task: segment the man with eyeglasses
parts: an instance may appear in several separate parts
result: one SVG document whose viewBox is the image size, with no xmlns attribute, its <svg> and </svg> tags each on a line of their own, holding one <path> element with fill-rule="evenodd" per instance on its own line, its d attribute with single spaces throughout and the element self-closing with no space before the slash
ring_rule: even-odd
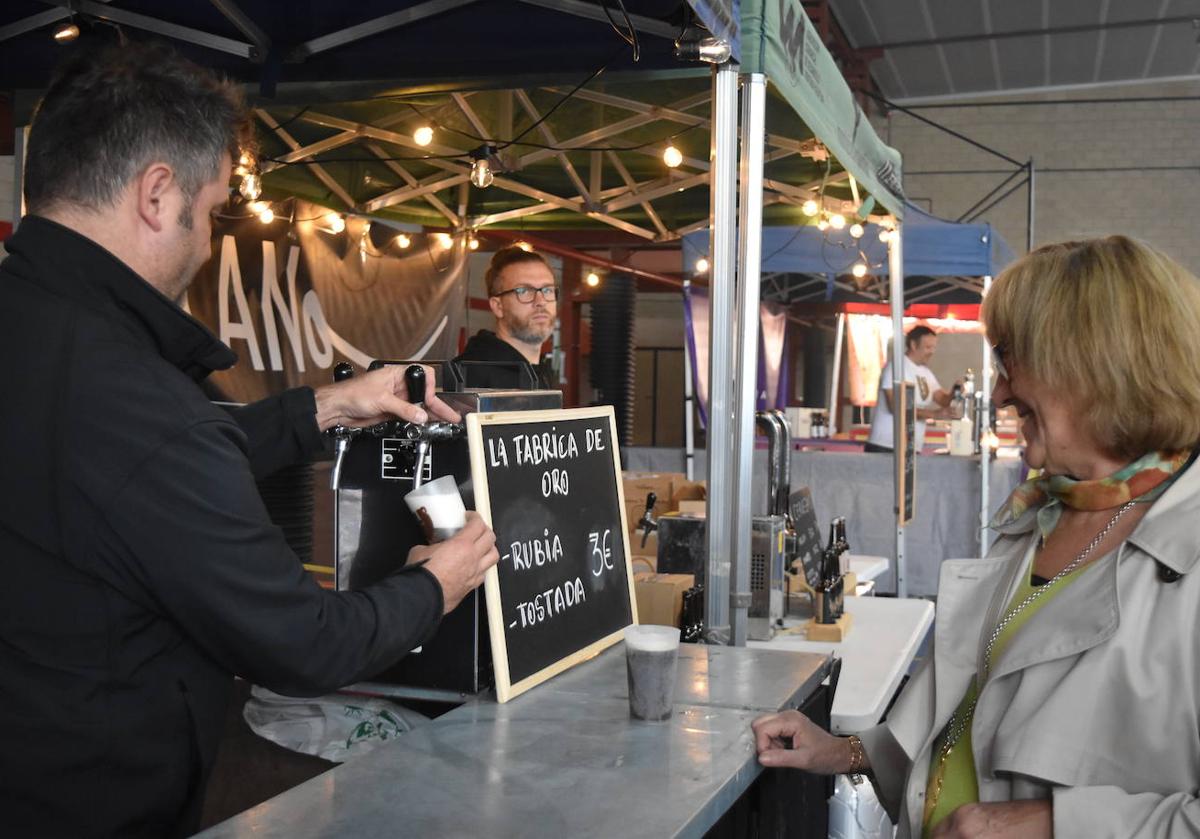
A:
<svg viewBox="0 0 1200 839">
<path fill-rule="evenodd" d="M 501 249 L 493 255 L 485 274 L 489 305 L 496 322 L 495 331 L 482 329 L 472 337 L 456 361 L 499 363 L 486 365 L 463 364 L 467 387 L 514 388 L 528 387 L 531 380 L 541 389 L 555 387 L 553 372 L 548 363 L 541 359 L 541 348 L 552 333 L 556 322 L 558 289 L 555 277 L 544 257 L 537 253 L 513 246 Z"/>
</svg>

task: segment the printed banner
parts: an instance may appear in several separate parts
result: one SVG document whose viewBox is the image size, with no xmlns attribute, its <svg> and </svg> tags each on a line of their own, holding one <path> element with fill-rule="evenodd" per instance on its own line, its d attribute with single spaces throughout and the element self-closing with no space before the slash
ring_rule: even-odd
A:
<svg viewBox="0 0 1200 839">
<path fill-rule="evenodd" d="M 295 199 L 290 218 L 277 209 L 276 220 L 266 225 L 255 216 L 214 219 L 212 258 L 200 270 L 187 295 L 185 307 L 237 353 L 239 361 L 233 369 L 214 374 L 209 380 L 223 399 L 246 403 L 297 385 L 319 386 L 331 382 L 333 365 L 348 360 L 361 370 L 376 358 L 441 360 L 456 355 L 459 332 L 465 320 L 467 246 L 465 238 L 413 233 L 400 238 L 397 230 L 361 217 L 345 218 L 343 228 L 327 219 L 328 209 Z"/>
</svg>

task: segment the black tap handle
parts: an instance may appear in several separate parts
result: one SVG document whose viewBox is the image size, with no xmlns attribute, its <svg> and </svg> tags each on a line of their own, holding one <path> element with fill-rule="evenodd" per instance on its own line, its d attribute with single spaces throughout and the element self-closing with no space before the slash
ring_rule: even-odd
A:
<svg viewBox="0 0 1200 839">
<path fill-rule="evenodd" d="M 649 492 L 646 499 L 646 513 L 650 513 L 653 509 L 656 503 L 657 499 L 656 493 L 652 492 Z"/>
<path fill-rule="evenodd" d="M 646 507 L 644 512 L 638 523 L 638 528 L 642 530 L 643 534 L 641 545 L 645 547 L 647 541 L 650 533 L 657 530 L 657 522 L 650 517 L 657 500 L 656 492 L 648 492 L 646 500 Z"/>
<path fill-rule="evenodd" d="M 334 367 L 333 376 L 335 382 L 339 382 L 344 381 L 353 377 L 355 373 L 353 365 L 348 362 L 340 362 Z"/>
<path fill-rule="evenodd" d="M 415 405 L 423 404 L 426 390 L 426 376 L 425 369 L 421 365 L 413 364 L 406 368 L 404 375 L 408 401 Z"/>
</svg>

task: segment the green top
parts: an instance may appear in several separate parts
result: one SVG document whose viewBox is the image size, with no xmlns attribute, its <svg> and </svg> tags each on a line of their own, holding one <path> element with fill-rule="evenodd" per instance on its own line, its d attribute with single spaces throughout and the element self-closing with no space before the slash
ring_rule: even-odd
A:
<svg viewBox="0 0 1200 839">
<path fill-rule="evenodd" d="M 965 731 L 944 761 L 939 759 L 949 730 L 949 725 L 935 741 L 931 759 L 926 794 L 926 814 L 922 836 L 928 839 L 936 825 L 963 804 L 979 801 L 978 782 L 974 763 L 971 730 L 978 688 L 976 676 L 970 683 L 956 711 L 956 716 L 966 714 Z M 1047 583 L 1045 592 L 1022 611 L 1002 630 L 993 647 L 989 667 L 992 659 L 998 658 L 1016 632 L 1072 580 L 1093 563 L 1087 563 L 1054 583 Z M 1031 552 L 1029 566 L 1005 611 L 1005 615 L 1037 588 L 1032 582 L 1033 557 Z M 932 813 L 927 809 L 933 804 Z"/>
</svg>

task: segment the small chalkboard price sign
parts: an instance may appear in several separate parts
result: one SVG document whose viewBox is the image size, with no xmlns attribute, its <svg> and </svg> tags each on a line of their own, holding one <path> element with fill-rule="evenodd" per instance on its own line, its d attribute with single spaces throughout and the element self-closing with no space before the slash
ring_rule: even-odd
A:
<svg viewBox="0 0 1200 839">
<path fill-rule="evenodd" d="M 798 558 L 802 560 L 802 567 L 807 584 L 815 590 L 822 581 L 822 569 L 823 545 L 810 489 L 806 487 L 802 487 L 791 494 L 789 501 L 790 509 L 796 533 L 796 550 Z"/>
<path fill-rule="evenodd" d="M 613 408 L 604 406 L 595 408 L 467 414 L 467 425 L 476 508 L 494 530 L 501 561 L 487 573 L 484 585 L 498 701 L 502 703 L 618 642 L 625 627 L 638 622 Z"/>
<path fill-rule="evenodd" d="M 917 426 L 915 388 L 913 383 L 906 382 L 901 385 L 899 392 L 898 414 L 900 418 L 900 426 L 898 456 L 896 463 L 896 510 L 899 524 L 903 525 L 912 520 L 914 513 L 915 496 L 916 430 Z"/>
</svg>

